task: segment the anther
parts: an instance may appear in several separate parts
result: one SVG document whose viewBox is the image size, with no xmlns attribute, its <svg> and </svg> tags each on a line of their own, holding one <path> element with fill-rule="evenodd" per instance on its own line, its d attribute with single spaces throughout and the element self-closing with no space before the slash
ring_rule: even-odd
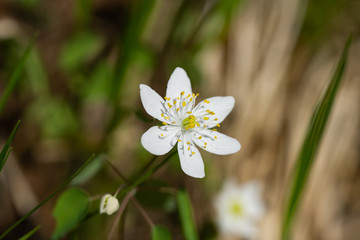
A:
<svg viewBox="0 0 360 240">
<path fill-rule="evenodd" d="M 182 97 L 185 93 L 183 90 L 181 93 Z"/>
<path fill-rule="evenodd" d="M 206 103 L 211 103 L 206 99 L 203 101 Z"/>
</svg>

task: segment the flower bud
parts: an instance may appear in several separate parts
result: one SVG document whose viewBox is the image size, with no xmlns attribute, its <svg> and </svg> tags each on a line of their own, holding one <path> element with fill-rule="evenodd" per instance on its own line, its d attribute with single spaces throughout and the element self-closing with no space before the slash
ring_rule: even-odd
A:
<svg viewBox="0 0 360 240">
<path fill-rule="evenodd" d="M 115 212 L 119 209 L 119 202 L 117 198 L 109 194 L 107 194 L 103 196 L 100 203 L 100 214 L 105 213 L 109 215 L 113 214 Z"/>
</svg>

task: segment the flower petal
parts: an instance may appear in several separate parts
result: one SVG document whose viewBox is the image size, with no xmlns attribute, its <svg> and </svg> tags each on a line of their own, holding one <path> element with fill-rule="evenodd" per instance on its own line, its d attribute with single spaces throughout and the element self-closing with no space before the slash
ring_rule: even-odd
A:
<svg viewBox="0 0 360 240">
<path fill-rule="evenodd" d="M 188 150 L 189 146 L 185 145 L 186 140 L 182 139 L 182 143 L 178 145 L 178 151 L 182 170 L 188 175 L 195 178 L 202 178 L 205 176 L 204 165 L 202 158 L 199 151 L 198 150 L 193 144 L 190 146 L 190 150 Z"/>
<path fill-rule="evenodd" d="M 100 208 L 99 211 L 100 209 L 100 214 L 104 213 L 106 212 L 106 208 L 105 203 L 106 199 L 107 199 L 113 195 L 107 194 L 105 195 L 101 198 L 100 204 Z"/>
<path fill-rule="evenodd" d="M 178 134 L 179 130 L 178 128 L 165 126 L 154 126 L 149 129 L 143 134 L 141 138 L 141 142 L 144 148 L 151 153 L 155 155 L 163 155 L 167 153 L 173 148 L 177 141 L 176 135 Z"/>
<path fill-rule="evenodd" d="M 197 105 L 193 111 L 193 112 L 195 116 L 203 115 L 200 113 L 206 112 L 206 110 L 208 110 L 216 114 L 213 115 L 208 115 L 209 119 L 204 123 L 210 128 L 215 127 L 215 126 L 223 121 L 232 110 L 234 106 L 235 102 L 234 98 L 231 96 L 216 96 L 218 97 L 214 97 L 206 99 L 201 102 Z"/>
<path fill-rule="evenodd" d="M 177 67 L 171 75 L 167 85 L 166 96 L 172 99 L 179 97 L 182 91 L 183 92 L 184 90 L 184 95 L 192 94 L 192 90 L 190 80 L 186 73 L 184 69 Z"/>
<path fill-rule="evenodd" d="M 204 130 L 194 132 L 192 135 L 192 139 L 195 143 L 196 145 L 205 150 L 211 153 L 222 155 L 232 154 L 235 153 L 240 150 L 241 146 L 241 144 L 235 139 L 219 132 L 208 129 L 204 129 Z"/>
<path fill-rule="evenodd" d="M 147 113 L 160 121 L 164 121 L 163 120 L 160 113 L 164 112 L 164 106 L 165 102 L 163 98 L 156 92 L 148 86 L 144 84 L 140 84 L 140 95 L 143 106 Z"/>
</svg>

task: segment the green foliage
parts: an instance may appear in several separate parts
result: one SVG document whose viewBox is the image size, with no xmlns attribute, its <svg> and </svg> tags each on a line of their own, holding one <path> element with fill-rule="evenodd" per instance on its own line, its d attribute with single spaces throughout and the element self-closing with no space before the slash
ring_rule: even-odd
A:
<svg viewBox="0 0 360 240">
<path fill-rule="evenodd" d="M 60 65 L 64 70 L 68 71 L 72 71 L 77 69 L 81 67 L 94 56 L 99 51 L 101 44 L 101 38 L 97 35 L 93 33 L 89 32 L 79 32 L 65 45 L 60 57 Z"/>
<path fill-rule="evenodd" d="M 152 228 L 152 240 L 170 240 L 172 239 L 170 231 L 166 228 L 162 226 L 158 225 L 157 225 Z"/>
<path fill-rule="evenodd" d="M 0 154 L 0 172 L 1 172 L 11 151 L 11 150 L 10 146 L 16 132 L 20 124 L 20 120 L 19 120 L 14 128 L 2 150 Z"/>
<path fill-rule="evenodd" d="M 25 220 L 30 216 L 42 206 L 49 200 L 52 198 L 73 180 L 94 158 L 94 155 L 92 155 L 74 174 L 65 181 L 51 194 L 44 200 L 36 206 L 28 213 L 25 215 L 11 226 L 4 232 L 0 235 L 0 240 L 4 238 L 4 237 L 21 223 Z"/>
<path fill-rule="evenodd" d="M 186 240 L 197 240 L 198 236 L 196 231 L 196 227 L 194 222 L 193 215 L 192 205 L 189 197 L 187 193 L 183 190 L 178 190 L 177 195 L 176 194 L 179 211 L 180 218 L 183 232 Z"/>
<path fill-rule="evenodd" d="M 102 154 L 95 157 L 92 162 L 87 165 L 80 174 L 79 174 L 72 180 L 70 184 L 73 185 L 79 185 L 84 183 L 93 177 L 101 168 L 103 166 L 105 155 Z"/>
<path fill-rule="evenodd" d="M 142 184 L 140 185 L 141 189 L 142 190 L 137 192 L 136 197 L 141 205 L 150 208 L 163 210 L 166 208 L 173 197 L 169 194 L 164 192 L 159 191 L 159 188 L 169 186 L 164 182 L 159 180 L 153 179 L 149 179 Z"/>
<path fill-rule="evenodd" d="M 334 74 L 329 84 L 325 93 L 322 98 L 318 103 L 313 113 L 298 159 L 292 186 L 286 209 L 282 232 L 282 240 L 289 239 L 289 235 L 291 230 L 291 226 L 299 205 L 301 197 L 317 152 L 331 109 L 343 75 L 351 42 L 351 37 L 349 37 L 337 66 Z"/>
<path fill-rule="evenodd" d="M 28 239 L 36 232 L 40 229 L 40 226 L 38 226 L 36 227 L 29 232 L 19 239 L 20 240 L 24 240 Z"/>
<path fill-rule="evenodd" d="M 34 36 L 29 43 L 18 61 L 12 73 L 9 81 L 0 99 L 0 115 L 10 95 L 14 89 L 19 79 L 24 68 L 25 63 L 27 60 L 35 41 L 36 37 L 37 36 Z"/>
<path fill-rule="evenodd" d="M 80 189 L 76 188 L 71 188 L 64 192 L 59 198 L 54 209 L 53 214 L 56 220 L 56 228 L 53 234 L 52 239 L 58 239 L 66 234 L 70 231 L 74 229 L 85 217 L 89 206 L 89 198 L 87 193 Z"/>
</svg>

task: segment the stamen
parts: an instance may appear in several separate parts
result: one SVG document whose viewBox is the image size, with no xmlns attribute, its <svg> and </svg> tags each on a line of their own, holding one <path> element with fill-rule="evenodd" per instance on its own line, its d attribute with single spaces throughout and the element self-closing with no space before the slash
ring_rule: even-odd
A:
<svg viewBox="0 0 360 240">
<path fill-rule="evenodd" d="M 161 133 L 160 135 L 163 137 L 165 136 Z"/>
<path fill-rule="evenodd" d="M 164 117 L 164 115 L 165 114 L 161 113 L 161 116 Z"/>
<path fill-rule="evenodd" d="M 173 106 L 169 103 L 166 104 L 170 107 L 168 108 L 170 108 Z"/>
<path fill-rule="evenodd" d="M 171 118 L 167 116 L 166 115 L 165 119 L 168 120 Z"/>
<path fill-rule="evenodd" d="M 204 103 L 211 103 L 206 99 L 202 101 L 206 102 Z"/>
<path fill-rule="evenodd" d="M 214 136 L 215 139 L 217 139 L 217 136 Z"/>
<path fill-rule="evenodd" d="M 219 118 L 215 118 L 214 121 L 217 121 L 218 119 Z"/>
<path fill-rule="evenodd" d="M 209 118 L 207 117 L 202 118 L 205 120 L 209 120 Z"/>
<path fill-rule="evenodd" d="M 220 124 L 215 125 L 218 127 L 220 127 Z"/>
<path fill-rule="evenodd" d="M 190 111 L 188 111 L 187 114 L 192 114 L 192 112 Z"/>
<path fill-rule="evenodd" d="M 176 141 L 181 142 L 181 140 L 179 139 Z"/>
<path fill-rule="evenodd" d="M 166 122 L 162 122 L 162 124 L 167 125 L 167 123 Z"/>
<path fill-rule="evenodd" d="M 201 137 L 200 135 L 198 139 L 202 139 L 202 135 Z"/>
<path fill-rule="evenodd" d="M 185 93 L 183 90 L 181 93 L 182 97 Z"/>
<path fill-rule="evenodd" d="M 194 153 L 196 152 L 192 152 L 192 155 L 196 154 Z"/>
<path fill-rule="evenodd" d="M 183 108 L 184 107 L 186 106 L 186 102 L 184 101 L 182 104 Z"/>
</svg>

